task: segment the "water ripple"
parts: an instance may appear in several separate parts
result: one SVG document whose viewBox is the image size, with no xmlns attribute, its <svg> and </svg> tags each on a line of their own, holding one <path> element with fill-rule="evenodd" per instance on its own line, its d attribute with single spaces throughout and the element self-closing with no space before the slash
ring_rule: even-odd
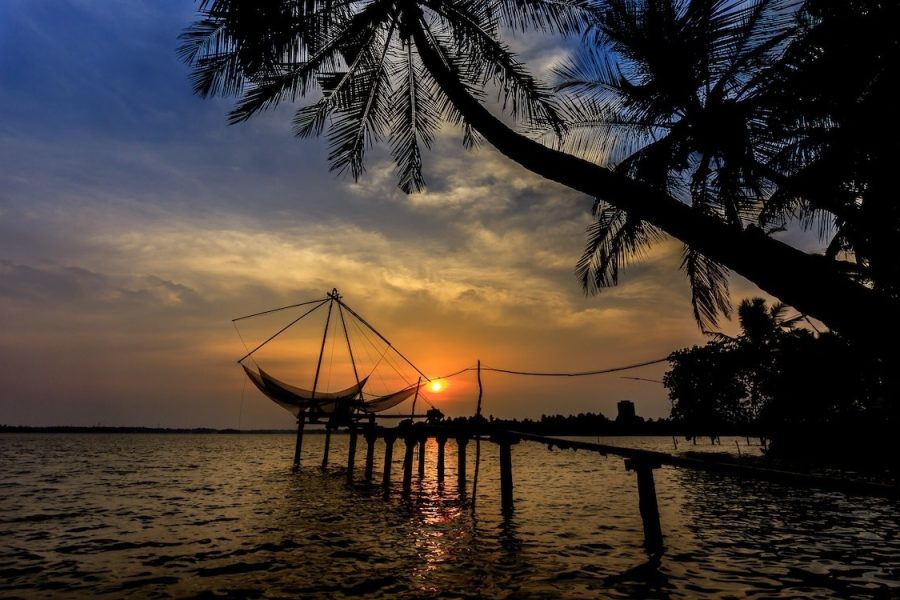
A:
<svg viewBox="0 0 900 600">
<path fill-rule="evenodd" d="M 511 520 L 500 517 L 495 447 L 485 444 L 475 515 L 457 489 L 455 446 L 448 443 L 446 481 L 437 482 L 433 469 L 437 446 L 427 446 L 427 473 L 405 497 L 396 482 L 386 495 L 379 485 L 345 482 L 346 438 L 333 438 L 332 463 L 324 476 L 314 465 L 290 473 L 291 436 L 55 435 L 1 435 L 0 452 L 0 596 L 238 598 L 444 598 L 525 598 L 592 597 L 691 598 L 699 596 L 774 598 L 900 597 L 900 513 L 898 503 L 725 478 L 664 467 L 655 474 L 666 548 L 662 556 L 648 556 L 643 549 L 634 478 L 620 460 L 520 443 L 513 451 L 516 511 Z M 323 439 L 308 435 L 305 462 L 318 465 Z M 671 440 L 641 438 L 630 442 L 636 446 L 670 450 Z M 400 478 L 402 456 L 395 456 L 392 471 Z M 375 457 L 383 457 L 383 444 L 377 443 Z"/>
</svg>

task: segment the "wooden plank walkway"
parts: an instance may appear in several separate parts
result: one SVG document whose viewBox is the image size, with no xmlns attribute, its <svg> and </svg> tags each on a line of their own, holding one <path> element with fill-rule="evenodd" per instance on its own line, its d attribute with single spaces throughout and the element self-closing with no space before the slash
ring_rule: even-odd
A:
<svg viewBox="0 0 900 600">
<path fill-rule="evenodd" d="M 401 441 L 404 453 L 402 481 L 403 493 L 410 494 L 413 474 L 415 449 L 419 449 L 418 476 L 422 478 L 425 472 L 425 443 L 430 438 L 434 438 L 438 446 L 436 466 L 438 481 L 444 481 L 444 458 L 446 441 L 456 441 L 458 462 L 457 475 L 460 494 L 464 496 L 467 483 L 466 468 L 466 448 L 470 440 L 485 440 L 495 443 L 499 450 L 501 507 L 504 514 L 511 514 L 514 508 L 512 446 L 522 441 L 530 441 L 561 449 L 582 450 L 625 458 L 625 468 L 636 473 L 639 510 L 643 525 L 645 546 L 650 553 L 660 552 L 664 546 L 653 471 L 663 466 L 689 469 L 738 478 L 773 482 L 800 488 L 813 488 L 850 494 L 900 499 L 900 487 L 862 480 L 831 477 L 725 461 L 715 458 L 690 457 L 655 451 L 531 434 L 494 427 L 486 423 L 480 427 L 460 426 L 437 421 L 414 423 L 407 419 L 395 427 L 382 427 L 373 421 L 365 424 L 351 424 L 347 461 L 347 479 L 353 481 L 358 437 L 362 436 L 366 444 L 364 476 L 366 481 L 373 480 L 374 445 L 377 440 L 382 439 L 385 445 L 384 468 L 380 482 L 387 492 L 391 484 L 391 469 L 395 443 Z M 304 419 L 299 418 L 294 467 L 299 468 Z M 321 467 L 324 471 L 328 465 L 332 427 L 327 427 Z"/>
<path fill-rule="evenodd" d="M 800 487 L 807 487 L 853 494 L 900 499 L 900 487 L 857 479 L 840 478 L 723 461 L 712 458 L 708 459 L 675 455 L 663 452 L 621 447 L 511 431 L 511 433 L 525 440 L 533 441 L 562 449 L 581 449 L 631 459 L 643 460 L 659 464 L 720 474 L 746 479 L 752 479 L 773 482 Z"/>
</svg>

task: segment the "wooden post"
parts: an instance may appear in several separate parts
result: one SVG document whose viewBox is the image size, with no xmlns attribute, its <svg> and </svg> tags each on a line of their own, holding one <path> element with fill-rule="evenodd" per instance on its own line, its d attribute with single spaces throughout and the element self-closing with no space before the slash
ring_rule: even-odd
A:
<svg viewBox="0 0 900 600">
<path fill-rule="evenodd" d="M 321 468 L 324 472 L 327 468 L 330 448 L 331 434 L 331 427 L 326 424 L 325 444 L 322 462 Z"/>
<path fill-rule="evenodd" d="M 501 508 L 505 515 L 511 513 L 513 509 L 513 485 L 512 472 L 511 449 L 511 440 L 503 439 L 499 441 L 500 457 Z"/>
<path fill-rule="evenodd" d="M 466 484 L 466 449 L 469 439 L 464 435 L 460 435 L 456 437 L 458 465 L 457 469 L 458 477 L 458 486 L 461 495 L 465 494 Z"/>
<path fill-rule="evenodd" d="M 347 481 L 352 483 L 353 477 L 353 473 L 355 466 L 355 455 L 357 447 L 357 443 L 358 433 L 355 424 L 351 424 L 350 426 L 347 470 Z"/>
<path fill-rule="evenodd" d="M 438 445 L 437 468 L 437 479 L 440 484 L 444 481 L 445 461 L 445 445 L 448 439 L 445 434 L 439 434 L 436 439 Z"/>
<path fill-rule="evenodd" d="M 626 459 L 625 464 L 627 470 L 632 470 L 636 472 L 637 478 L 639 501 L 639 508 L 643 524 L 646 550 L 653 553 L 661 551 L 663 540 L 653 474 L 653 470 L 661 465 L 650 460 L 634 459 Z"/>
<path fill-rule="evenodd" d="M 472 510 L 474 513 L 477 496 L 477 489 L 480 466 L 480 444 L 482 431 L 481 420 L 481 414 L 483 390 L 481 375 L 481 365 L 480 358 L 477 362 L 478 403 L 477 401 L 476 422 L 477 431 L 476 444 L 475 469 L 473 480 L 473 487 L 471 505 Z"/>
<path fill-rule="evenodd" d="M 301 410 L 298 416 L 297 424 L 298 423 L 297 435 L 295 445 L 295 451 L 293 463 L 293 470 L 298 470 L 300 466 L 304 430 L 306 417 L 305 412 Z"/>
<path fill-rule="evenodd" d="M 387 488 L 390 486 L 391 478 L 391 473 L 393 457 L 393 447 L 397 437 L 393 434 L 386 434 L 384 435 L 385 445 L 385 451 L 384 466 L 382 482 L 383 487 Z"/>
<path fill-rule="evenodd" d="M 415 410 L 418 397 L 421 386 L 422 377 L 420 376 L 418 379 L 417 385 L 414 396 L 411 409 L 410 420 L 414 420 L 415 416 Z"/>
<path fill-rule="evenodd" d="M 408 435 L 404 438 L 405 444 L 405 453 L 403 467 L 403 489 L 404 493 L 408 493 L 411 489 L 413 454 L 416 443 L 416 441 L 412 436 Z"/>
<path fill-rule="evenodd" d="M 424 433 L 419 440 L 418 447 L 419 456 L 418 465 L 418 476 L 420 480 L 424 479 L 425 469 L 425 452 L 427 437 Z"/>
<path fill-rule="evenodd" d="M 375 443 L 377 439 L 377 435 L 373 427 L 368 427 L 365 431 L 364 436 L 367 443 L 365 465 L 365 473 L 364 477 L 366 481 L 371 481 L 373 475 L 374 455 Z"/>
</svg>

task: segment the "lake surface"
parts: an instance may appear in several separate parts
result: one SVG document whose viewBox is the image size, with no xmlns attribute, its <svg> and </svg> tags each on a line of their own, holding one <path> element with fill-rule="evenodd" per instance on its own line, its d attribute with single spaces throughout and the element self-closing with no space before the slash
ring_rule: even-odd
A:
<svg viewBox="0 0 900 600">
<path fill-rule="evenodd" d="M 457 489 L 455 444 L 447 442 L 447 481 L 439 486 L 434 473 L 436 446 L 429 442 L 425 479 L 415 478 L 411 496 L 405 498 L 400 491 L 402 444 L 395 445 L 394 485 L 385 496 L 379 486 L 347 485 L 345 474 L 347 436 L 333 437 L 330 472 L 319 472 L 324 437 L 306 435 L 302 470 L 291 473 L 292 435 L 134 435 L 0 434 L 0 597 L 200 597 L 204 598 L 393 597 L 584 598 L 609 597 L 900 597 L 900 502 L 739 480 L 667 467 L 655 471 L 666 551 L 658 560 L 650 559 L 643 548 L 635 476 L 624 468 L 623 459 L 523 443 L 512 447 L 516 505 L 511 519 L 500 517 L 497 446 L 483 442 L 476 511 L 469 510 L 475 443 L 469 443 L 469 497 L 462 501 Z M 603 442 L 673 451 L 671 438 L 610 438 Z M 721 447 L 679 445 L 679 450 L 734 450 L 734 439 L 724 438 Z M 356 479 L 361 479 L 365 444 L 360 437 Z M 375 467 L 380 473 L 384 447 L 378 442 Z"/>
</svg>

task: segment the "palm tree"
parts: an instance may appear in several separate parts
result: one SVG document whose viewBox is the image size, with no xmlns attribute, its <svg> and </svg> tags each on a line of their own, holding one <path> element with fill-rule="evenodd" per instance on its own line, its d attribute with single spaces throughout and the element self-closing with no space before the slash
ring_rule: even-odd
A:
<svg viewBox="0 0 900 600">
<path fill-rule="evenodd" d="M 741 330 L 741 336 L 750 344 L 757 347 L 772 346 L 787 331 L 791 331 L 802 316 L 787 319 L 785 315 L 788 309 L 785 304 L 777 302 L 767 308 L 765 299 L 756 297 L 756 298 L 742 300 L 738 308 L 739 323 Z"/>
<path fill-rule="evenodd" d="M 760 160 L 759 149 L 772 141 L 767 127 L 764 78 L 759 75 L 782 54 L 794 30 L 795 0 L 776 0 L 748 3 L 716 1 L 644 0 L 607 0 L 587 46 L 558 69 L 568 132 L 565 149 L 678 197 L 699 214 L 712 214 L 736 231 L 755 221 L 776 173 Z M 615 282 L 620 265 L 627 256 L 659 237 L 659 231 L 646 222 L 627 217 L 621 210 L 601 203 L 594 208 L 597 221 L 590 231 L 586 250 L 577 268 L 585 287 L 595 290 Z M 702 327 L 715 327 L 719 313 L 730 314 L 726 267 L 688 244 L 684 245 L 682 267 L 690 280 L 695 318 Z"/>
<path fill-rule="evenodd" d="M 715 264 L 735 270 L 775 296 L 850 336 L 866 339 L 900 331 L 896 319 L 882 323 L 897 307 L 889 298 L 855 281 L 833 262 L 775 240 L 758 227 L 741 225 L 741 210 L 753 201 L 745 192 L 766 179 L 723 154 L 715 164 L 719 172 L 698 178 L 698 189 L 729 189 L 727 202 L 708 201 L 709 210 L 697 210 L 643 173 L 659 173 L 634 162 L 634 169 L 612 169 L 543 144 L 508 127 L 482 105 L 481 92 L 487 84 L 500 89 L 503 108 L 530 127 L 549 128 L 561 136 L 565 130 L 564 116 L 551 91 L 532 78 L 501 38 L 503 27 L 570 33 L 601 23 L 605 13 L 585 0 L 258 0 L 203 0 L 200 19 L 183 35 L 182 56 L 193 65 L 195 90 L 202 95 L 229 94 L 239 97 L 230 119 L 242 122 L 265 108 L 306 97 L 317 98 L 297 112 L 295 122 L 298 135 L 320 134 L 330 122 L 331 167 L 358 177 L 363 169 L 365 152 L 370 145 L 389 137 L 403 190 L 414 191 L 422 187 L 421 146 L 428 146 L 437 123 L 444 118 L 463 126 L 469 144 L 481 136 L 508 157 L 540 175 L 580 191 L 622 212 L 609 221 L 643 223 L 684 242 L 694 257 L 685 265 L 696 283 L 721 290 Z M 700 15 L 726 13 L 739 22 L 773 3 L 762 0 L 665 0 L 679 15 L 687 5 Z M 708 320 L 725 305 L 712 294 L 712 302 L 699 300 L 700 317 Z M 652 232 L 624 242 L 638 248 L 654 240 Z M 710 157 L 725 151 L 711 147 Z M 647 5 L 637 0 L 626 4 Z"/>
<path fill-rule="evenodd" d="M 900 298 L 900 261 L 895 260 L 900 246 L 900 204 L 896 200 L 896 166 L 900 160 L 900 125 L 895 117 L 896 102 L 892 91 L 900 62 L 900 51 L 895 24 L 900 20 L 900 4 L 881 0 L 849 0 L 837 3 L 826 0 L 806 0 L 797 41 L 773 71 L 769 89 L 773 105 L 780 109 L 772 112 L 768 127 L 783 142 L 772 147 L 771 162 L 789 176 L 766 203 L 766 217 L 782 220 L 801 213 L 809 225 L 817 225 L 830 235 L 826 256 L 833 259 L 845 255 L 847 268 L 853 277 L 895 299 Z"/>
<path fill-rule="evenodd" d="M 319 96 L 294 114 L 295 133 L 301 137 L 321 135 L 328 125 L 331 169 L 349 172 L 355 180 L 363 173 L 365 152 L 374 143 L 389 139 L 398 170 L 400 187 L 407 193 L 423 189 L 421 146 L 429 146 L 442 119 L 463 125 L 469 144 L 476 140 L 469 123 L 435 80 L 435 74 L 424 67 L 412 39 L 413 31 L 425 36 L 428 45 L 472 95 L 488 84 L 499 87 L 504 110 L 533 126 L 559 127 L 560 121 L 549 89 L 537 83 L 499 37 L 500 24 L 568 33 L 586 27 L 591 10 L 584 0 L 502 0 L 489 3 L 436 0 L 419 4 L 380 0 L 268 0 L 264 1 L 204 0 L 200 7 L 203 18 L 181 35 L 180 56 L 195 67 L 192 74 L 195 92 L 202 96 L 233 95 L 240 97 L 229 117 L 232 124 L 245 121 L 257 113 L 283 102 Z"/>
</svg>

